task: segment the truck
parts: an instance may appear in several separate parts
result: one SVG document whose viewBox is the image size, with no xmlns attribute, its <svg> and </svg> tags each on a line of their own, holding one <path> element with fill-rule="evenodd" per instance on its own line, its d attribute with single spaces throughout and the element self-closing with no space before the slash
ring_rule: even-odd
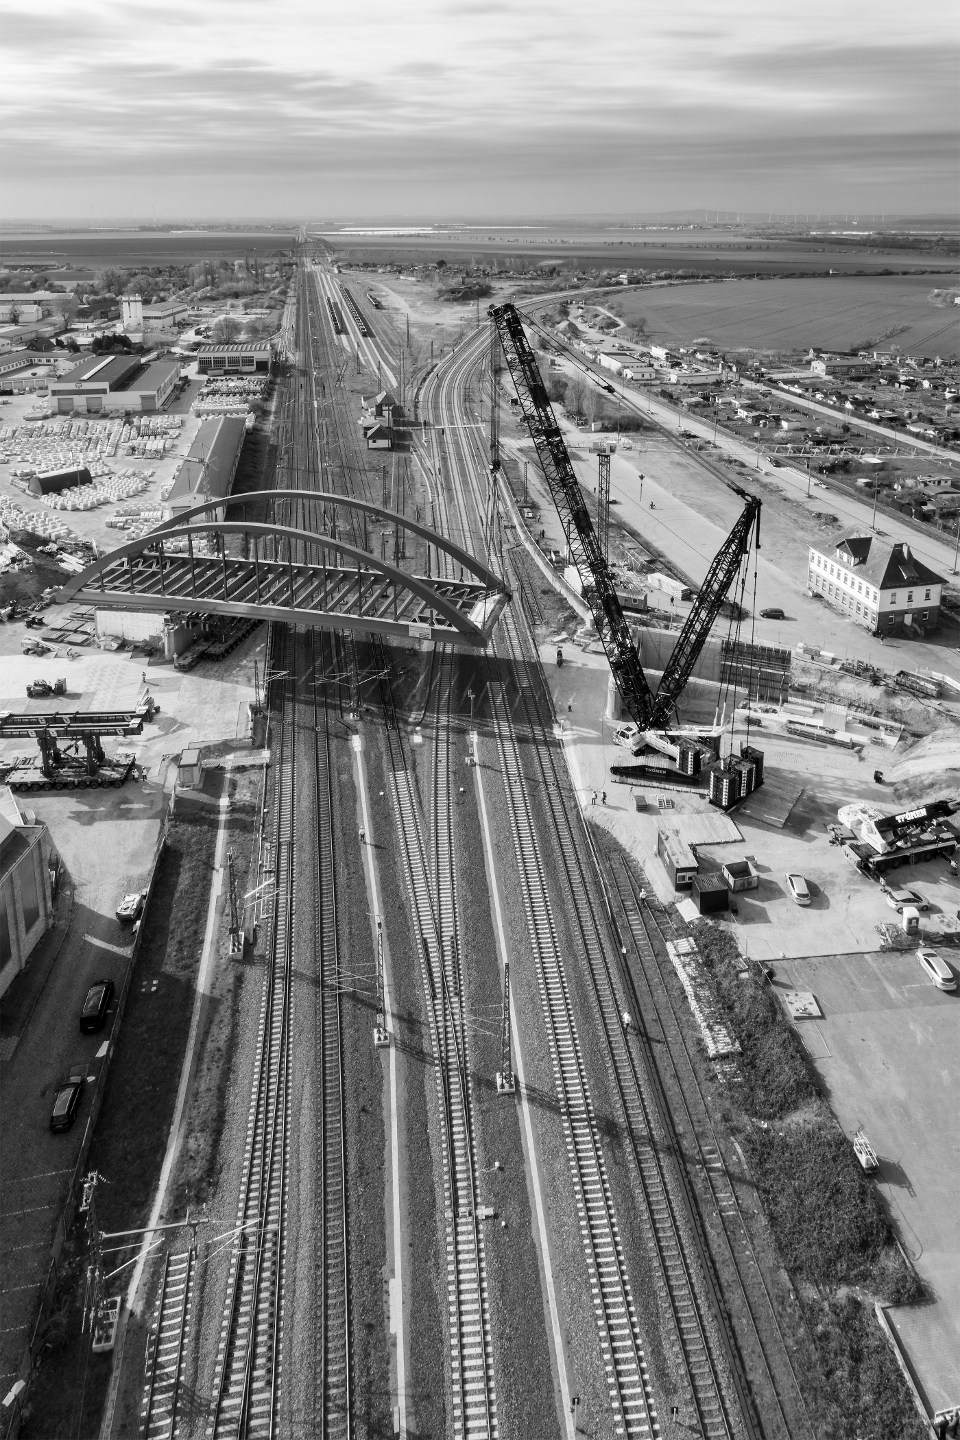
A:
<svg viewBox="0 0 960 1440">
<path fill-rule="evenodd" d="M 841 853 L 858 869 L 875 879 L 900 866 L 928 862 L 939 858 L 950 859 L 957 849 L 956 832 L 944 822 L 960 808 L 960 802 L 942 799 L 892 815 L 884 815 L 877 806 L 866 804 L 844 806 L 837 812 L 840 822 L 854 838 L 843 838 L 840 843 Z"/>
</svg>

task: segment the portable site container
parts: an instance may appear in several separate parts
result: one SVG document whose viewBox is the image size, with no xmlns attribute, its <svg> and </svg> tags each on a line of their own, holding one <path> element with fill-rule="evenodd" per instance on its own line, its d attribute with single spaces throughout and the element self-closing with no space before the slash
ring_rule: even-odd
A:
<svg viewBox="0 0 960 1440">
<path fill-rule="evenodd" d="M 178 768 L 177 782 L 178 788 L 198 788 L 201 782 L 202 774 L 200 759 L 200 752 L 197 748 L 182 751 Z"/>
<path fill-rule="evenodd" d="M 692 882 L 692 896 L 694 903 L 701 914 L 719 913 L 728 910 L 729 896 L 727 882 L 722 872 L 714 871 L 694 876 Z"/>
<path fill-rule="evenodd" d="M 689 890 L 696 875 L 698 866 L 695 855 L 676 833 L 658 831 L 657 852 L 670 878 L 675 890 Z"/>
<path fill-rule="evenodd" d="M 736 861 L 728 861 L 721 868 L 720 874 L 723 876 L 730 891 L 737 893 L 758 887 L 759 881 L 758 873 L 747 858 Z"/>
<path fill-rule="evenodd" d="M 920 915 L 918 910 L 912 906 L 905 906 L 902 911 L 900 918 L 902 927 L 905 933 L 909 935 L 919 935 L 920 927 Z"/>
</svg>

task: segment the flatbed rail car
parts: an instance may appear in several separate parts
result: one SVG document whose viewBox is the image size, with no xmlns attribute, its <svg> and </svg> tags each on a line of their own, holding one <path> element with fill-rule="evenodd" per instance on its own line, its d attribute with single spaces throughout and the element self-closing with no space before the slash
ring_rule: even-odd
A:
<svg viewBox="0 0 960 1440">
<path fill-rule="evenodd" d="M 340 284 L 339 288 L 342 293 L 345 302 L 358 328 L 360 336 L 368 339 L 370 335 L 368 324 L 351 291 L 345 285 Z"/>
<path fill-rule="evenodd" d="M 342 311 L 338 303 L 327 296 L 326 301 L 333 329 L 336 334 L 341 335 L 345 334 L 345 326 Z"/>
<path fill-rule="evenodd" d="M 941 693 L 941 683 L 931 677 L 904 670 L 900 670 L 894 677 L 894 685 L 901 689 L 924 697 L 939 698 Z"/>
<path fill-rule="evenodd" d="M 91 775 L 74 768 L 57 770 L 48 775 L 32 756 L 15 757 L 9 768 L 5 762 L 0 768 L 0 782 L 17 791 L 42 791 L 96 788 L 118 788 L 126 782 L 137 767 L 136 756 L 131 756 L 102 763 L 96 773 Z"/>
<path fill-rule="evenodd" d="M 903 866 L 929 862 L 940 858 L 949 859 L 955 854 L 957 847 L 956 837 L 945 830 L 913 844 L 883 853 L 878 853 L 864 841 L 848 840 L 840 845 L 841 853 L 859 870 L 875 878 L 890 870 Z"/>
</svg>

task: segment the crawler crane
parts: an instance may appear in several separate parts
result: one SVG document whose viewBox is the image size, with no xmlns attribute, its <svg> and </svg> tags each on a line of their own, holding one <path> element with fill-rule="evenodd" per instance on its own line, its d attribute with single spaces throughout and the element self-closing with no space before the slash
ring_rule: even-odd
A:
<svg viewBox="0 0 960 1440">
<path fill-rule="evenodd" d="M 560 518 L 624 709 L 639 728 L 637 739 L 664 751 L 664 733 L 706 640 L 754 539 L 759 550 L 760 499 L 729 482 L 729 487 L 742 498 L 745 507 L 710 566 L 655 692 L 651 688 L 631 636 L 609 567 L 597 535 L 545 387 L 534 352 L 526 338 L 520 314 L 511 303 L 489 310 L 544 477 Z M 491 444 L 491 469 L 499 469 L 498 445 Z"/>
</svg>

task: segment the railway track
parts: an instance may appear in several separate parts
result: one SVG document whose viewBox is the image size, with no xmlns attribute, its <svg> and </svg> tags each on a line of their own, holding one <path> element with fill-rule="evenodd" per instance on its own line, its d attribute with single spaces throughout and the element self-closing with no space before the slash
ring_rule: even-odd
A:
<svg viewBox="0 0 960 1440">
<path fill-rule="evenodd" d="M 709 1187 L 709 1203 L 715 1211 L 729 1263 L 733 1269 L 743 1308 L 764 1323 L 755 1325 L 756 1343 L 751 1348 L 751 1379 L 763 1409 L 765 1435 L 781 1437 L 809 1437 L 813 1434 L 803 1395 L 737 1192 L 737 1187 L 724 1162 L 720 1138 L 715 1129 L 686 1034 L 666 980 L 667 968 L 655 940 L 662 945 L 675 938 L 670 918 L 647 888 L 644 902 L 638 897 L 641 887 L 622 854 L 603 863 L 621 935 L 628 936 L 634 948 L 639 1008 L 646 1034 L 658 1041 L 659 1069 L 665 1082 L 672 1078 L 672 1093 L 696 1150 L 699 1167 Z"/>
<path fill-rule="evenodd" d="M 541 713 L 539 699 L 529 684 L 520 684 L 521 712 L 529 734 L 539 742 L 531 748 L 540 790 L 552 820 L 555 861 L 561 868 L 583 954 L 587 963 L 614 1088 L 654 1258 L 664 1283 L 700 1430 L 711 1440 L 735 1436 L 745 1424 L 753 1429 L 753 1408 L 746 1385 L 737 1385 L 737 1361 L 714 1336 L 708 1281 L 694 1258 L 699 1250 L 690 1229 L 680 1178 L 668 1159 L 668 1137 L 643 1057 L 624 1028 L 625 999 L 608 959 L 606 918 L 598 910 L 585 859 L 579 816 L 570 815 L 563 801 L 564 779 L 558 772 L 549 719 Z M 501 630 L 516 661 L 530 663 L 537 652 L 512 615 Z M 731 1388 L 741 1391 L 736 1400 L 730 1394 Z"/>
<path fill-rule="evenodd" d="M 273 1436 L 278 1433 L 287 1180 L 291 1054 L 289 1040 L 295 892 L 295 681 L 288 675 L 272 683 L 281 687 L 282 696 L 274 728 L 275 768 L 272 829 L 275 888 L 271 928 L 270 955 L 260 1013 L 255 1074 L 248 1120 L 242 1184 L 236 1222 L 237 1238 L 232 1255 L 215 1371 L 211 1409 L 206 1434 L 214 1440 Z M 281 664 L 289 641 L 284 635 L 278 641 Z"/>
<path fill-rule="evenodd" d="M 419 946 L 424 998 L 435 1057 L 444 1170 L 445 1243 L 451 1402 L 451 1435 L 494 1439 L 498 1435 L 485 1255 L 480 1210 L 469 1051 L 456 906 L 449 789 L 449 715 L 436 729 L 430 814 L 433 824 L 432 857 L 428 852 L 422 809 L 413 778 L 404 760 L 400 732 L 389 701 L 387 727 L 396 828 Z M 449 677 L 441 669 L 440 685 L 449 688 Z"/>
<path fill-rule="evenodd" d="M 521 697 L 517 710 L 525 735 L 538 743 L 523 748 L 535 758 L 533 783 L 551 815 L 554 852 L 561 862 L 570 908 L 588 965 L 613 1082 L 648 1223 L 651 1247 L 665 1288 L 687 1378 L 694 1416 L 701 1434 L 720 1440 L 756 1428 L 751 1399 L 737 1371 L 737 1354 L 730 1354 L 729 1337 L 716 1337 L 707 1285 L 687 1258 L 690 1238 L 682 1190 L 653 1137 L 662 1135 L 661 1119 L 642 1060 L 633 1050 L 622 1026 L 622 1006 L 605 953 L 606 917 L 597 912 L 584 858 L 578 818 L 567 813 L 548 720 L 531 685 L 518 682 Z M 523 880 L 528 926 L 536 955 L 557 1083 L 569 1134 L 579 1125 L 575 1143 L 567 1143 L 575 1189 L 582 1193 L 583 1163 L 597 1167 L 594 1195 L 606 1193 L 603 1156 L 591 1111 L 585 1073 L 577 1073 L 578 1041 L 562 970 L 512 712 L 501 687 L 490 690 L 517 858 Z M 608 1315 L 621 1326 L 619 1358 L 627 1355 L 630 1368 L 621 1376 L 615 1368 L 609 1396 L 618 1422 L 627 1429 L 657 1425 L 640 1338 L 629 1300 L 629 1281 L 624 1267 L 618 1279 L 609 1269 L 596 1317 L 605 1354 L 609 1339 Z M 496 652 L 513 659 L 516 677 L 538 667 L 538 655 L 522 616 L 505 615 Z M 610 1206 L 608 1215 L 590 1215 L 584 1242 L 591 1263 L 592 1224 L 606 1241 L 615 1236 L 616 1219 Z M 459 440 L 466 473 L 475 475 L 482 461 L 476 439 Z M 460 361 L 461 374 L 481 361 L 478 350 Z M 645 1414 L 634 1402 L 639 1378 L 645 1391 Z M 478 513 L 481 500 L 474 481 L 474 504 Z M 613 1239 L 613 1254 L 620 1252 L 618 1236 Z"/>
<path fill-rule="evenodd" d="M 139 1434 L 142 1440 L 172 1440 L 177 1433 L 178 1411 L 186 1335 L 190 1319 L 196 1257 L 196 1249 L 192 1246 L 185 1252 L 166 1255 L 156 1303 L 155 1316 L 146 1352 L 146 1376 L 141 1410 Z"/>
</svg>

